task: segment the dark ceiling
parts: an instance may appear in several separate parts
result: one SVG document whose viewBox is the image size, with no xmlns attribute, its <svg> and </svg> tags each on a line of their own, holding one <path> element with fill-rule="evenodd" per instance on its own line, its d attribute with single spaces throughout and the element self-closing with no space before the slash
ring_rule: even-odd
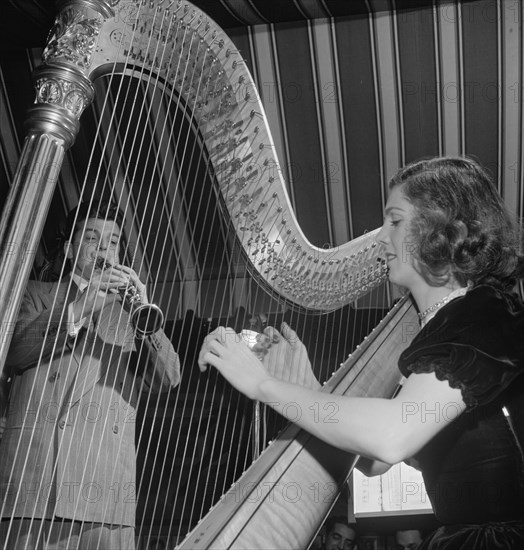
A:
<svg viewBox="0 0 524 550">
<path fill-rule="evenodd" d="M 393 7 L 397 10 L 418 8 L 432 4 L 433 0 L 321 0 L 314 1 L 306 0 L 194 0 L 191 2 L 203 10 L 225 30 L 241 26 L 274 23 L 282 23 L 306 19 L 353 16 L 373 10 L 378 13 L 388 7 Z M 3 0 L 0 21 L 0 50 L 5 51 L 44 46 L 56 12 L 57 0 Z"/>
</svg>

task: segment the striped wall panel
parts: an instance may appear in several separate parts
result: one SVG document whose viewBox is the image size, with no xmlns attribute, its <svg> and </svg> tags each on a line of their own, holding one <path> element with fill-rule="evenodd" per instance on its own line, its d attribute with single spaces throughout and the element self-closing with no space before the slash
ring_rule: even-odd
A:
<svg viewBox="0 0 524 550">
<path fill-rule="evenodd" d="M 340 76 L 340 90 L 339 99 L 343 116 L 342 125 L 346 139 L 345 151 L 348 170 L 348 178 L 345 184 L 348 190 L 349 203 L 348 210 L 350 214 L 352 236 L 356 236 L 378 225 L 382 218 L 383 192 L 381 182 L 381 144 L 379 138 L 380 121 L 377 116 L 376 85 L 376 72 L 373 60 L 375 55 L 372 39 L 372 26 L 369 16 L 364 19 L 351 19 L 335 20 L 335 31 L 338 61 L 338 72 Z M 366 209 L 351 209 L 350 204 L 367 204 Z"/>
<path fill-rule="evenodd" d="M 403 164 L 422 157 L 443 154 L 468 154 L 480 160 L 496 178 L 509 206 L 516 214 L 522 211 L 522 168 L 520 86 L 522 67 L 522 34 L 521 5 L 511 0 L 479 0 L 455 3 L 435 1 L 417 9 L 408 1 L 387 2 L 377 0 L 365 2 L 368 11 L 337 17 L 337 2 L 300 2 L 303 14 L 316 13 L 320 21 L 255 26 L 248 31 L 255 39 L 244 53 L 263 74 L 258 74 L 282 164 L 287 171 L 290 190 L 299 220 L 306 234 L 315 244 L 340 243 L 380 224 L 388 179 Z M 268 86 L 274 83 L 278 87 L 270 93 Z M 235 29 L 235 36 L 248 32 Z"/>
</svg>

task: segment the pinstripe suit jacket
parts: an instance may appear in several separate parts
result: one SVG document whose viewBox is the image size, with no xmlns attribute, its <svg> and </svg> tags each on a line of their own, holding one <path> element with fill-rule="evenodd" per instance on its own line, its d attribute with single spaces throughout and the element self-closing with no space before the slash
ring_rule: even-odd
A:
<svg viewBox="0 0 524 550">
<path fill-rule="evenodd" d="M 118 301 L 102 311 L 96 324 L 92 322 L 75 337 L 68 336 L 67 305 L 76 298 L 78 288 L 69 279 L 58 284 L 29 281 L 14 332 L 6 366 L 13 376 L 6 427 L 0 446 L 0 488 L 3 504 L 2 517 L 25 517 L 48 518 L 55 516 L 72 519 L 134 526 L 136 501 L 135 469 L 135 414 L 140 386 L 160 391 L 177 385 L 180 378 L 179 359 L 166 335 L 161 331 L 140 341 L 135 341 L 126 315 Z M 145 365 L 139 379 L 136 375 L 137 354 Z"/>
</svg>

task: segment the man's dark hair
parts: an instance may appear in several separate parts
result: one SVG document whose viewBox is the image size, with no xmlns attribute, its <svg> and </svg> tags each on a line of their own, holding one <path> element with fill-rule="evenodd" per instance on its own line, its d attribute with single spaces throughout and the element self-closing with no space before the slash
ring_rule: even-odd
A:
<svg viewBox="0 0 524 550">
<path fill-rule="evenodd" d="M 74 234 L 77 230 L 82 228 L 83 222 L 90 218 L 95 218 L 110 221 L 115 221 L 123 230 L 124 213 L 120 207 L 115 203 L 111 201 L 95 199 L 97 200 L 85 201 L 81 203 L 67 215 L 64 236 L 65 240 L 72 240 Z"/>
<path fill-rule="evenodd" d="M 65 275 L 71 271 L 71 266 L 69 261 L 64 258 L 63 248 L 66 242 L 72 240 L 75 232 L 82 229 L 84 224 L 87 219 L 94 218 L 116 222 L 122 231 L 121 241 L 121 253 L 125 252 L 124 218 L 125 218 L 123 210 L 115 202 L 99 198 L 91 200 L 83 201 L 75 208 L 70 211 L 64 223 L 58 228 L 56 240 L 56 245 L 49 253 L 42 267 L 40 268 L 38 278 L 43 281 L 54 281 L 58 280 L 61 274 Z"/>
<path fill-rule="evenodd" d="M 345 516 L 331 516 L 324 522 L 325 531 L 325 535 L 328 536 L 334 528 L 336 524 L 341 524 L 346 526 L 354 530 L 357 534 L 356 525 L 354 524 L 350 524 Z"/>
</svg>

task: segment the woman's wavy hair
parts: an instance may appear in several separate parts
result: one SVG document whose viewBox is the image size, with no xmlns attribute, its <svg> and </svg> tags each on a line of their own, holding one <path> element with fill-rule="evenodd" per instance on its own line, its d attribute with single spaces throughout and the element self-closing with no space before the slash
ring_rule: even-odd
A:
<svg viewBox="0 0 524 550">
<path fill-rule="evenodd" d="M 512 287 L 523 274 L 523 262 L 520 250 L 520 232 L 506 209 L 501 197 L 489 175 L 477 162 L 468 158 L 440 157 L 432 159 L 417 161 L 400 170 L 389 182 L 390 190 L 400 186 L 405 197 L 416 209 L 416 217 L 412 220 L 410 231 L 414 243 L 413 252 L 416 261 L 415 266 L 427 282 L 433 286 L 443 286 L 452 276 L 462 285 L 487 283 L 507 289 Z"/>
</svg>

